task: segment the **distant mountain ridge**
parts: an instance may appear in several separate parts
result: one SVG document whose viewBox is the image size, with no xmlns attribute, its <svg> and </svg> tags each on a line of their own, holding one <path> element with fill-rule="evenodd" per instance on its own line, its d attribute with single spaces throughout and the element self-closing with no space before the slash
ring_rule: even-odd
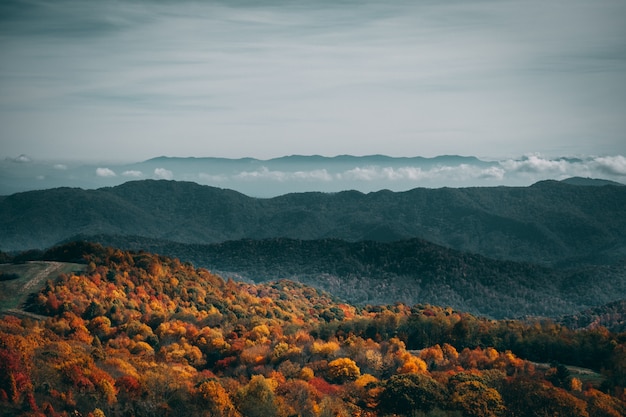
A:
<svg viewBox="0 0 626 417">
<path fill-rule="evenodd" d="M 334 238 L 350 241 L 392 241 L 417 237 L 461 251 L 478 253 L 491 258 L 554 264 L 586 256 L 589 263 L 610 263 L 624 258 L 626 251 L 626 186 L 584 187 L 546 180 L 529 187 L 490 187 L 429 189 L 419 188 L 404 192 L 381 191 L 365 194 L 355 191 L 332 193 L 295 193 L 267 199 L 252 198 L 237 192 L 188 182 L 143 180 L 95 190 L 65 188 L 19 193 L 0 198 L 0 250 L 10 251 L 49 247 L 72 236 L 101 234 L 128 236 L 133 235 L 189 243 L 213 243 L 242 239 L 292 238 L 304 240 Z"/>
<path fill-rule="evenodd" d="M 242 162 L 254 164 L 270 164 L 274 162 L 294 162 L 300 164 L 317 163 L 325 161 L 340 162 L 365 162 L 369 163 L 392 162 L 409 162 L 435 164 L 454 163 L 454 164 L 465 163 L 479 163 L 485 165 L 493 165 L 492 162 L 483 161 L 473 156 L 447 155 L 441 155 L 433 157 L 423 157 L 419 156 L 411 157 L 396 157 L 379 154 L 359 156 L 344 154 L 330 157 L 319 155 L 288 155 L 264 160 L 250 157 L 244 158 L 199 157 L 178 157 L 160 156 L 146 160 L 144 163 L 155 163 L 185 161 L 191 161 L 201 163 L 223 163 Z"/>
</svg>

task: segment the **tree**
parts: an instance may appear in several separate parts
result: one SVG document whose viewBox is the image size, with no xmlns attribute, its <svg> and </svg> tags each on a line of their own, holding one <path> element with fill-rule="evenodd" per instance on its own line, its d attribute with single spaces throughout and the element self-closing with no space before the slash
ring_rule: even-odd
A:
<svg viewBox="0 0 626 417">
<path fill-rule="evenodd" d="M 226 390 L 216 381 L 209 380 L 201 383 L 198 387 L 196 393 L 196 397 L 204 409 L 205 407 L 210 417 L 235 417 L 239 415 L 234 406 Z"/>
<path fill-rule="evenodd" d="M 504 400 L 507 405 L 508 414 L 518 417 L 589 417 L 586 403 L 570 394 L 564 390 L 547 385 L 540 381 L 532 380 L 525 378 L 516 378 L 507 382 L 501 391 Z"/>
<path fill-rule="evenodd" d="M 285 399 L 285 403 L 288 404 L 291 409 L 289 414 L 305 417 L 317 417 L 316 409 L 318 408 L 317 402 L 320 396 L 318 394 L 309 384 L 302 380 L 292 379 L 281 385 L 278 389 L 280 395 Z"/>
<path fill-rule="evenodd" d="M 490 388 L 478 381 L 466 381 L 456 385 L 451 397 L 451 401 L 455 408 L 462 410 L 464 417 L 496 417 L 502 415 L 505 410 L 504 404 L 499 392 L 492 388 Z"/>
<path fill-rule="evenodd" d="M 256 375 L 251 378 L 249 383 L 238 391 L 236 397 L 237 408 L 244 417 L 270 417 L 279 416 L 279 406 L 273 388 L 270 384 L 270 380 L 261 375 Z"/>
<path fill-rule="evenodd" d="M 392 376 L 384 385 L 384 391 L 381 393 L 379 407 L 383 412 L 393 414 L 403 414 L 407 415 L 416 410 L 429 412 L 435 408 L 442 405 L 446 396 L 446 390 L 444 386 L 427 375 L 412 373 Z"/>
<path fill-rule="evenodd" d="M 333 381 L 342 383 L 348 381 L 352 381 L 356 379 L 360 376 L 360 369 L 352 359 L 348 358 L 339 358 L 328 363 L 328 375 L 330 380 Z"/>
</svg>

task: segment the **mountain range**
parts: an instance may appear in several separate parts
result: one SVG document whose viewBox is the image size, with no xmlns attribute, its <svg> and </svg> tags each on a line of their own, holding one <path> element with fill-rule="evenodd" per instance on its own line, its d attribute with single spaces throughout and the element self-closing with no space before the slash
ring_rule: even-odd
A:
<svg viewBox="0 0 626 417">
<path fill-rule="evenodd" d="M 419 238 L 460 251 L 479 254 L 490 258 L 553 265 L 578 263 L 605 264 L 622 260 L 626 251 L 626 186 L 582 186 L 554 181 L 544 181 L 529 187 L 491 187 L 430 189 L 419 188 L 404 192 L 380 191 L 366 194 L 355 191 L 332 193 L 295 193 L 267 199 L 253 198 L 234 191 L 184 182 L 160 180 L 142 180 L 94 190 L 63 188 L 26 192 L 0 197 L 0 250 L 15 251 L 46 248 L 77 235 L 84 237 L 95 235 L 137 236 L 187 243 L 205 244 L 244 239 L 288 238 L 306 240 L 335 238 L 353 242 L 367 240 L 387 242 L 413 238 Z"/>
<path fill-rule="evenodd" d="M 352 190 L 336 193 L 297 193 L 266 199 L 249 197 L 234 191 L 178 181 L 146 180 L 93 190 L 65 188 L 18 193 L 0 198 L 0 248 L 4 251 L 42 250 L 61 242 L 91 241 L 118 248 L 149 251 L 175 257 L 224 275 L 255 282 L 283 279 L 299 281 L 327 291 L 350 302 L 360 304 L 377 304 L 429 302 L 495 318 L 535 315 L 555 317 L 623 299 L 626 294 L 626 188 L 598 180 L 575 178 L 564 181 L 543 181 L 528 187 L 502 187 L 415 189 L 405 192 L 380 191 L 366 194 Z"/>
</svg>

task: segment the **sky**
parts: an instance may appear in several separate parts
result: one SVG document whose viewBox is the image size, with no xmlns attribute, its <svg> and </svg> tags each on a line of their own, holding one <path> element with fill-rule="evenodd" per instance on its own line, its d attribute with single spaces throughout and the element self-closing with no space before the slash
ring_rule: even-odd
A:
<svg viewBox="0 0 626 417">
<path fill-rule="evenodd" d="M 36 160 L 142 161 L 159 155 L 267 159 L 284 155 L 351 155 L 431 156 L 452 154 L 504 159 L 523 155 L 620 157 L 626 154 L 626 0 L 463 0 L 441 1 L 419 0 L 311 0 L 225 1 L 157 0 L 78 1 L 1 0 L 0 9 L 0 158 L 18 158 L 20 154 Z"/>
</svg>

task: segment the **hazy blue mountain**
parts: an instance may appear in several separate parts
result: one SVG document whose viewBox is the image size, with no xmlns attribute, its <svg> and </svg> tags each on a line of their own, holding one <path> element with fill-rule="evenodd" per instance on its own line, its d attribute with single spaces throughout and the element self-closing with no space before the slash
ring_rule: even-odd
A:
<svg viewBox="0 0 626 417">
<path fill-rule="evenodd" d="M 130 180 L 165 179 L 195 182 L 199 184 L 231 189 L 256 197 L 273 197 L 289 193 L 310 191 L 329 192 L 352 190 L 367 192 L 382 190 L 404 191 L 419 187 L 429 188 L 483 186 L 528 186 L 540 180 L 553 179 L 558 180 L 583 174 L 623 183 L 626 175 L 623 169 L 626 159 L 620 156 L 582 159 L 565 158 L 549 159 L 534 156 L 507 160 L 482 160 L 472 156 L 445 155 L 430 158 L 420 157 L 393 157 L 382 155 L 355 156 L 341 155 L 332 157 L 293 155 L 264 160 L 249 158 L 232 159 L 213 157 L 159 157 L 136 163 L 102 163 L 50 162 L 33 160 L 27 156 L 0 160 L 0 195 L 9 195 L 17 192 L 64 187 L 76 187 L 90 189 L 119 185 Z"/>
<path fill-rule="evenodd" d="M 529 187 L 500 187 L 416 189 L 404 192 L 381 191 L 367 194 L 355 191 L 332 193 L 295 193 L 267 199 L 252 198 L 237 192 L 185 182 L 144 180 L 129 182 L 119 186 L 90 190 L 65 188 L 19 193 L 0 198 L 0 249 L 6 251 L 48 247 L 71 236 L 100 234 L 149 237 L 187 243 L 213 243 L 242 239 L 261 239 L 281 237 L 305 240 L 335 238 L 351 241 L 392 241 L 417 237 L 448 247 L 494 258 L 549 264 L 578 262 L 582 256 L 585 263 L 611 263 L 626 257 L 626 186 L 584 187 L 546 180 Z"/>
</svg>

